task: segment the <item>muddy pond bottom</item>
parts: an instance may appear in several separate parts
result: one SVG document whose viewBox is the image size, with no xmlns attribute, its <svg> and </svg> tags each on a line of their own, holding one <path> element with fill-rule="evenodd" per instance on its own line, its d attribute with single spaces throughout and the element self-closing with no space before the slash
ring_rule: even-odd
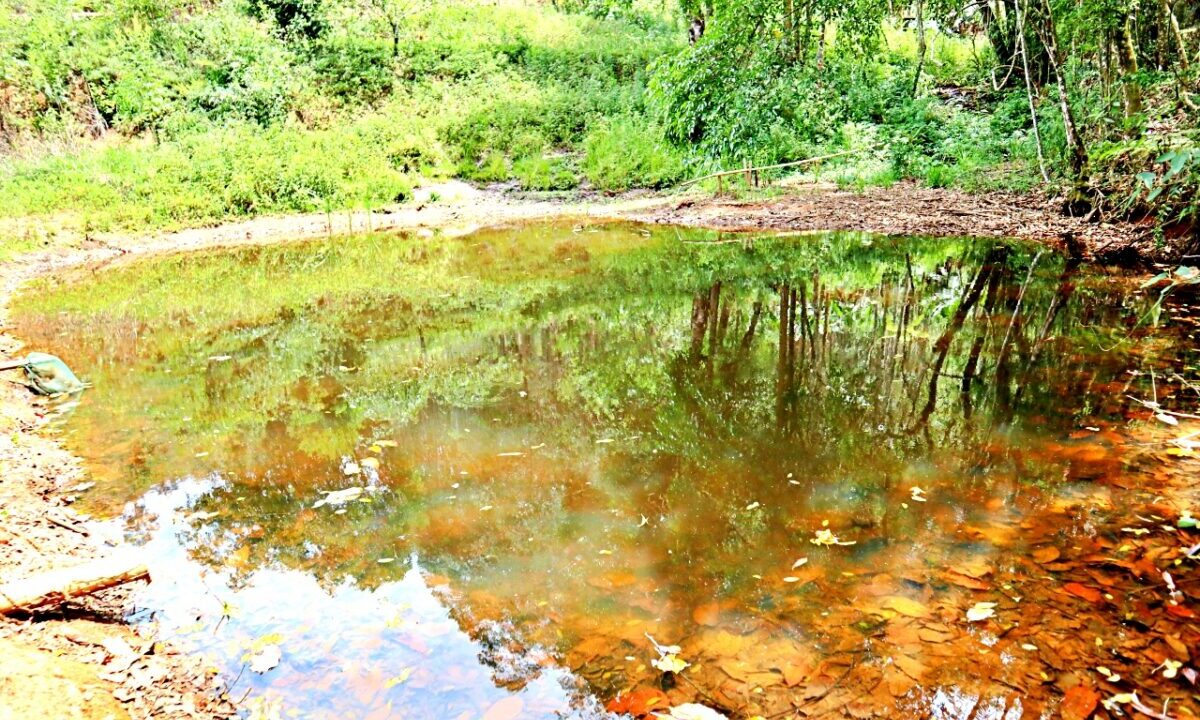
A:
<svg viewBox="0 0 1200 720">
<path fill-rule="evenodd" d="M 173 641 L 207 655 L 255 717 L 470 719 L 641 717 L 698 702 L 730 717 L 1053 717 L 1067 703 L 1088 705 L 1137 683 L 1143 694 L 1200 712 L 1194 698 L 1153 666 L 1199 645 L 1189 591 L 1169 597 L 1157 573 L 1190 562 L 1152 544 L 1170 517 L 1131 516 L 1171 486 L 1153 414 L 1194 409 L 1183 394 L 1197 379 L 1192 310 L 1169 304 L 1157 326 L 1145 320 L 1154 302 L 1133 276 L 1075 264 L 1041 247 L 987 240 L 871 237 L 853 233 L 753 237 L 624 225 L 537 225 L 454 238 L 380 235 L 144 261 L 36 285 L 14 305 L 16 329 L 36 349 L 60 354 L 93 385 L 63 417 L 62 434 L 98 482 L 82 501 L 93 514 L 116 514 L 148 559 L 155 581 L 138 592 L 138 618 L 153 619 Z"/>
</svg>

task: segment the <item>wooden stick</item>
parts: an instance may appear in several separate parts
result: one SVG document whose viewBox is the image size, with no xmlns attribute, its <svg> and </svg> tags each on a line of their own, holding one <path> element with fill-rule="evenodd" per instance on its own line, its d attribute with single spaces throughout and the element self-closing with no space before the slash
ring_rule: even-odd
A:
<svg viewBox="0 0 1200 720">
<path fill-rule="evenodd" d="M 5 371 L 22 368 L 27 364 L 27 360 L 23 358 L 0 362 L 0 371 Z"/>
<path fill-rule="evenodd" d="M 856 151 L 844 151 L 836 153 L 801 160 L 758 167 L 747 167 L 735 170 L 727 170 L 714 173 L 687 181 L 681 184 L 681 188 L 706 180 L 744 173 L 752 171 L 759 172 L 763 171 L 803 165 L 852 154 Z"/>
<path fill-rule="evenodd" d="M 127 557 L 109 557 L 72 567 L 47 571 L 34 576 L 0 585 L 0 616 L 62 602 L 77 597 L 89 595 L 102 590 L 138 580 L 149 579 L 149 569 L 144 565 L 133 561 Z"/>
</svg>

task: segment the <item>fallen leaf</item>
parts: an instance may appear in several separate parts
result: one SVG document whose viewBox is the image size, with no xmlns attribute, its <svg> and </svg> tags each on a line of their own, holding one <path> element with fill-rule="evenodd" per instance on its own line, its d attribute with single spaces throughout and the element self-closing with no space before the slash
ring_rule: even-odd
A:
<svg viewBox="0 0 1200 720">
<path fill-rule="evenodd" d="M 668 704 L 667 696 L 660 690 L 652 688 L 639 688 L 627 693 L 620 693 L 606 704 L 606 710 L 619 715 L 627 714 L 639 719 L 647 717 L 656 708 L 665 708 Z"/>
<path fill-rule="evenodd" d="M 270 644 L 263 647 L 257 652 L 250 657 L 249 666 L 252 671 L 260 674 L 265 673 L 277 666 L 281 660 L 281 651 L 279 646 L 274 644 Z"/>
<path fill-rule="evenodd" d="M 837 545 L 842 545 L 847 546 L 856 544 L 856 541 L 842 541 L 828 529 L 821 529 L 815 532 L 815 537 L 810 540 L 811 544 L 828 546 Z"/>
<path fill-rule="evenodd" d="M 667 654 L 651 661 L 651 665 L 665 673 L 679 673 L 691 664 L 683 660 L 674 654 Z"/>
<path fill-rule="evenodd" d="M 791 567 L 792 570 L 798 569 L 808 563 L 808 557 L 803 557 L 796 560 Z"/>
<path fill-rule="evenodd" d="M 693 610 L 692 615 L 693 620 L 696 624 L 711 627 L 717 626 L 719 622 L 720 612 L 720 606 L 716 601 L 696 606 Z"/>
<path fill-rule="evenodd" d="M 919 602 L 903 596 L 890 596 L 883 599 L 883 606 L 893 610 L 905 616 L 917 618 L 926 618 L 930 616 L 930 611 L 926 606 Z"/>
<path fill-rule="evenodd" d="M 899 654 L 893 657 L 893 661 L 898 668 L 915 681 L 920 681 L 925 673 L 926 670 L 925 665 L 918 661 L 905 655 Z"/>
<path fill-rule="evenodd" d="M 1091 716 L 1100 700 L 1100 694 L 1092 688 L 1082 685 L 1077 685 L 1068 690 L 1060 707 L 1059 712 L 1063 720 L 1085 720 Z"/>
<path fill-rule="evenodd" d="M 312 507 L 315 509 L 326 505 L 335 507 L 340 506 L 359 498 L 362 495 L 364 488 L 360 487 L 350 487 L 340 490 L 327 492 L 324 497 L 316 502 Z"/>
<path fill-rule="evenodd" d="M 406 682 L 413 672 L 413 667 L 406 667 L 396 676 L 385 681 L 384 685 L 385 689 L 389 689 L 395 686 Z"/>
<path fill-rule="evenodd" d="M 1039 563 L 1044 564 L 1052 562 L 1056 560 L 1061 556 L 1061 552 L 1058 548 L 1051 546 L 1043 546 L 1035 549 L 1032 553 L 1033 558 Z"/>
<path fill-rule="evenodd" d="M 968 622 L 979 622 L 990 618 L 995 615 L 994 609 L 998 603 L 992 602 L 979 602 L 967 610 L 966 617 Z"/>
<path fill-rule="evenodd" d="M 981 560 L 975 560 L 950 567 L 949 570 L 972 578 L 979 579 L 991 574 L 993 570 L 992 566 Z"/>
<path fill-rule="evenodd" d="M 954 585 L 968 589 L 980 591 L 991 589 L 991 585 L 987 582 L 952 570 L 947 570 L 942 576 L 944 580 Z"/>
<path fill-rule="evenodd" d="M 672 707 L 667 715 L 657 714 L 657 717 L 664 718 L 668 718 L 672 720 L 728 720 L 726 716 L 703 705 L 692 703 Z"/>
<path fill-rule="evenodd" d="M 917 634 L 921 641 L 933 643 L 941 643 L 949 641 L 954 636 L 950 633 L 937 630 L 930 628 L 920 628 Z"/>
<path fill-rule="evenodd" d="M 1095 589 L 1076 582 L 1071 582 L 1063 585 L 1062 589 L 1067 593 L 1093 603 L 1099 603 L 1103 598 L 1102 593 Z"/>
</svg>

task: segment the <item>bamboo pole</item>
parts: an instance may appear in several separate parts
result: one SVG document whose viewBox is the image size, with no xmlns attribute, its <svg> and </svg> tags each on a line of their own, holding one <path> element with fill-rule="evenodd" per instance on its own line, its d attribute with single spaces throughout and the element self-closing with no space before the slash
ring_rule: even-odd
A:
<svg viewBox="0 0 1200 720">
<path fill-rule="evenodd" d="M 746 173 L 800 166 L 852 154 L 856 151 L 850 150 L 796 161 L 756 167 L 745 167 L 740 169 L 720 171 L 684 182 L 679 187 L 686 187 L 710 179 L 718 179 L 728 176 Z"/>
<path fill-rule="evenodd" d="M 62 602 L 77 597 L 86 596 L 102 590 L 138 580 L 149 579 L 149 571 L 147 567 L 126 557 L 108 557 L 76 566 L 48 571 L 16 581 L 0 584 L 0 616 Z"/>
</svg>

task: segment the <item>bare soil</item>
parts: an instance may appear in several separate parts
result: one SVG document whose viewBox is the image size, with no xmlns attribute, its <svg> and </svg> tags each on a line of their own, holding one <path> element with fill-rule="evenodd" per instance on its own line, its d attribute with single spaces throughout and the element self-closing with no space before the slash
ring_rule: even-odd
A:
<svg viewBox="0 0 1200 720">
<path fill-rule="evenodd" d="M 319 214 L 266 218 L 165 234 L 59 237 L 54 246 L 0 265 L 0 357 L 14 357 L 22 344 L 9 333 L 4 309 L 13 292 L 31 278 L 78 266 L 99 267 L 117 260 L 162 253 L 283 242 L 343 233 L 388 229 L 459 234 L 482 226 L 551 218 L 616 219 L 699 226 L 734 231 L 771 230 L 858 230 L 892 234 L 1001 236 L 1033 239 L 1069 246 L 1099 258 L 1136 245 L 1143 234 L 1135 226 L 1095 224 L 1063 216 L 1052 202 L 1026 196 L 996 193 L 976 195 L 904 185 L 855 193 L 827 187 L 809 187 L 784 197 L 752 200 L 715 199 L 704 196 L 640 196 L 589 204 L 511 199 L 456 183 L 425 190 L 425 202 L 384 212 Z M 162 717 L 211 719 L 233 717 L 237 691 L 228 692 L 198 658 L 186 656 L 155 640 L 153 624 L 124 625 L 130 606 L 130 590 L 118 588 L 23 618 L 0 618 L 0 718 L 83 718 L 87 720 Z M 19 385 L 13 372 L 0 387 L 0 578 L 17 579 L 42 570 L 72 565 L 105 554 L 121 541 L 108 529 L 73 511 L 71 504 L 89 482 L 80 462 L 59 444 L 48 421 L 48 405 Z"/>
<path fill-rule="evenodd" d="M 729 231 L 754 231 L 769 230 L 798 231 L 847 230 L 893 235 L 1003 237 L 1043 241 L 1089 258 L 1105 261 L 1116 260 L 1128 262 L 1167 260 L 1175 249 L 1169 246 L 1155 247 L 1148 229 L 1131 223 L 1103 223 L 1065 214 L 1063 200 L 1033 195 L 1002 192 L 972 194 L 956 190 L 927 188 L 909 182 L 893 186 L 869 188 L 863 191 L 841 190 L 834 186 L 808 186 L 784 197 L 746 200 L 684 198 L 664 208 L 638 214 L 640 219 L 656 223 L 700 226 Z"/>
</svg>

